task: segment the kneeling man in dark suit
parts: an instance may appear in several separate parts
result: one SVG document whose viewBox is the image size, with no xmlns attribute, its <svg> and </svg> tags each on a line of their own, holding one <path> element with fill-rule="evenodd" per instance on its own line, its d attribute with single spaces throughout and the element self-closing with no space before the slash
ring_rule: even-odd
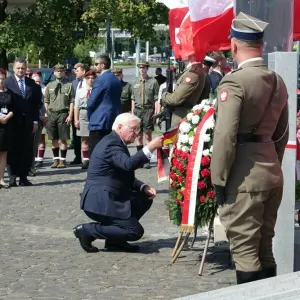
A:
<svg viewBox="0 0 300 300">
<path fill-rule="evenodd" d="M 149 144 L 132 156 L 131 157 L 126 145 L 134 142 L 140 131 L 140 119 L 130 113 L 124 113 L 117 116 L 112 128 L 114 131 L 102 139 L 96 146 L 92 154 L 86 182 L 83 192 L 81 195 L 80 207 L 86 214 L 90 218 L 96 222 L 78 225 L 73 230 L 75 235 L 79 240 L 81 247 L 87 252 L 99 252 L 98 248 L 91 244 L 96 239 L 105 239 L 105 248 L 109 250 L 138 251 L 140 247 L 128 243 L 128 241 L 137 241 L 143 236 L 144 230 L 142 226 L 139 222 L 140 218 L 149 210 L 152 204 L 152 200 L 156 195 L 156 190 L 136 178 L 134 171 L 149 162 L 153 151 L 162 147 L 163 141 L 163 135 L 152 140 Z"/>
</svg>

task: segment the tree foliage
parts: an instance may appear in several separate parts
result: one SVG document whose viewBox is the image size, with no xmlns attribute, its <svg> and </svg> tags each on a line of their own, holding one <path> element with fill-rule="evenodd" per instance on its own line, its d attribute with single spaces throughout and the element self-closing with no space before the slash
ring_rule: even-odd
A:
<svg viewBox="0 0 300 300">
<path fill-rule="evenodd" d="M 163 5 L 155 1 L 157 0 L 92 0 L 87 10 L 83 15 L 83 20 L 88 23 L 92 20 L 98 23 L 100 22 L 104 23 L 108 15 L 109 15 L 114 27 L 130 31 L 133 36 L 147 40 L 155 37 L 154 24 L 166 24 L 168 20 L 168 9 Z"/>
</svg>

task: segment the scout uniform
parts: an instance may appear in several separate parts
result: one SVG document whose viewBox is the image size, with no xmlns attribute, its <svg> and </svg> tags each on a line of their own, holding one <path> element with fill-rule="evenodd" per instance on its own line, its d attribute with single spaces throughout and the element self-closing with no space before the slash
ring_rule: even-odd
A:
<svg viewBox="0 0 300 300">
<path fill-rule="evenodd" d="M 269 277 L 276 276 L 276 264 L 272 251 L 272 241 L 278 209 L 282 198 L 283 178 L 281 167 L 285 146 L 288 140 L 288 98 L 286 86 L 281 78 L 267 68 L 260 56 L 240 62 L 238 69 L 223 78 L 218 89 L 216 119 L 211 166 L 212 181 L 215 185 L 217 202 L 222 205 L 219 208 L 220 219 L 226 230 L 236 267 L 238 284 Z M 232 22 L 231 36 L 237 40 L 244 41 L 249 44 L 262 41 L 264 30 L 268 24 L 241 12 Z M 247 46 L 236 51 L 242 51 L 247 55 Z"/>
<path fill-rule="evenodd" d="M 123 81 L 123 79 L 121 79 L 122 88 L 121 101 L 121 113 L 130 112 L 131 112 L 131 108 L 132 92 L 132 87 L 130 83 Z M 117 76 L 121 76 L 123 71 L 123 70 L 118 68 L 114 68 L 112 72 Z"/>
<path fill-rule="evenodd" d="M 141 132 L 146 131 L 154 131 L 154 125 L 153 118 L 155 107 L 155 103 L 158 99 L 159 85 L 156 79 L 148 76 L 144 79 L 140 77 L 135 79 L 132 90 L 132 100 L 135 102 L 134 107 L 134 114 L 141 119 Z M 149 62 L 140 62 L 137 66 L 142 65 L 149 67 Z"/>
<path fill-rule="evenodd" d="M 53 81 L 48 84 L 45 90 L 45 101 L 48 105 L 48 122 L 47 126 L 48 136 L 49 140 L 61 140 L 65 141 L 70 139 L 70 126 L 65 122 L 69 114 L 70 108 L 71 103 L 74 103 L 74 91 L 72 83 L 68 82 L 66 78 L 60 79 L 62 80 L 57 79 Z M 61 167 L 65 167 L 65 155 L 63 155 L 59 158 L 57 154 L 58 153 L 54 153 L 54 162 L 51 168 Z M 56 70 L 65 68 L 62 64 L 56 64 L 53 69 Z"/>
<path fill-rule="evenodd" d="M 176 83 L 176 87 L 173 93 L 166 92 L 162 94 L 162 105 L 169 105 L 173 108 L 172 121 L 172 126 L 178 124 L 187 114 L 190 109 L 194 106 L 200 102 L 200 98 L 205 84 L 205 73 L 199 74 L 186 70 L 179 78 Z"/>
</svg>

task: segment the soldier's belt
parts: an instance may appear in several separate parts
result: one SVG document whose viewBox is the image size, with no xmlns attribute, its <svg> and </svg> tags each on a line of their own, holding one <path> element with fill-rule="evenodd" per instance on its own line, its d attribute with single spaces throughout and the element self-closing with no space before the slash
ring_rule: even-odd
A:
<svg viewBox="0 0 300 300">
<path fill-rule="evenodd" d="M 57 113 L 55 114 L 64 113 L 68 113 L 69 111 L 69 109 L 63 110 L 53 111 L 52 109 L 48 111 L 51 113 Z"/>
<path fill-rule="evenodd" d="M 260 135 L 242 134 L 238 134 L 237 137 L 237 142 L 240 143 L 269 143 L 273 141 L 272 138 L 272 136 L 266 135 Z"/>
</svg>

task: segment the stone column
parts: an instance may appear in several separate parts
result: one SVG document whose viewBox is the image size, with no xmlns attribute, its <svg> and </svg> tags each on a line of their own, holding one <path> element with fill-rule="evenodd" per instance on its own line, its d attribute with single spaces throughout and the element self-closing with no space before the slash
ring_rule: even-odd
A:
<svg viewBox="0 0 300 300">
<path fill-rule="evenodd" d="M 288 102 L 289 104 L 289 141 L 285 153 L 282 166 L 284 177 L 284 189 L 282 202 L 279 209 L 277 221 L 275 229 L 275 237 L 273 240 L 273 248 L 274 254 L 278 267 L 278 274 L 282 274 L 289 273 L 294 271 L 294 245 L 295 223 L 295 181 L 296 159 L 296 114 L 297 96 L 296 92 L 297 88 L 297 80 L 298 54 L 290 52 L 276 52 L 269 54 L 269 68 L 277 72 L 283 79 L 287 87 L 289 96 Z"/>
</svg>

